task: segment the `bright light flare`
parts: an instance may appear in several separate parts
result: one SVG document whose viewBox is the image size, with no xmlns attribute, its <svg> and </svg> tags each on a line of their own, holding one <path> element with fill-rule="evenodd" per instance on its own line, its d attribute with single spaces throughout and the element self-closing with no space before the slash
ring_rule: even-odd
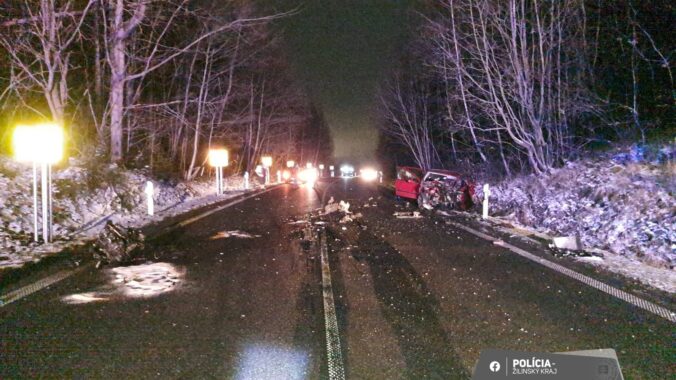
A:
<svg viewBox="0 0 676 380">
<path fill-rule="evenodd" d="M 292 160 L 288 160 L 286 163 L 287 168 L 291 168 L 295 167 L 295 162 Z"/>
<path fill-rule="evenodd" d="M 354 167 L 353 167 L 350 165 L 343 165 L 340 167 L 340 171 L 343 176 L 349 176 L 353 175 L 354 171 Z"/>
<path fill-rule="evenodd" d="M 284 170 L 282 174 L 283 179 L 285 180 L 289 180 L 291 177 L 291 172 L 288 170 Z"/>
<path fill-rule="evenodd" d="M 229 152 L 225 149 L 210 149 L 208 155 L 208 162 L 210 166 L 215 167 L 225 167 L 229 165 Z"/>
<path fill-rule="evenodd" d="M 301 170 L 298 174 L 299 181 L 300 180 L 311 184 L 316 181 L 318 177 L 318 173 L 316 169 L 312 168 L 307 168 L 303 170 Z"/>
<path fill-rule="evenodd" d="M 374 181 L 378 178 L 379 174 L 378 171 L 372 168 L 364 168 L 360 170 L 360 175 L 363 180 L 368 181 Z"/>
<path fill-rule="evenodd" d="M 60 125 L 52 123 L 43 123 L 34 125 L 17 125 L 14 131 L 12 141 L 15 159 L 20 162 L 32 162 L 44 164 L 54 164 L 60 161 L 63 155 L 64 137 L 63 129 Z"/>
<path fill-rule="evenodd" d="M 272 166 L 272 161 L 273 161 L 271 156 L 264 156 L 262 157 L 261 158 L 261 163 L 264 167 L 268 168 Z"/>
</svg>

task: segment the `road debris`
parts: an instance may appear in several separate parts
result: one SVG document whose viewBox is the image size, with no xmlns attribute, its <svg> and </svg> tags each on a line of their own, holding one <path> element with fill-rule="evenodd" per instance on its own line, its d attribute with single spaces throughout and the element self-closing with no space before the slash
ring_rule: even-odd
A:
<svg viewBox="0 0 676 380">
<path fill-rule="evenodd" d="M 577 251 L 582 249 L 582 244 L 581 244 L 579 236 L 564 236 L 560 237 L 554 237 L 552 246 L 557 248 L 562 249 Z"/>
<path fill-rule="evenodd" d="M 248 239 L 260 237 L 260 235 L 253 235 L 243 231 L 237 230 L 233 230 L 229 231 L 222 231 L 217 233 L 211 237 L 210 236 L 210 240 L 222 239 L 231 237 Z"/>
<path fill-rule="evenodd" d="M 356 219 L 362 218 L 364 216 L 360 213 L 355 213 L 357 214 L 347 214 L 342 218 L 340 219 L 339 223 L 343 224 L 346 223 L 354 221 Z"/>
<path fill-rule="evenodd" d="M 130 261 L 133 255 L 134 251 L 143 249 L 145 237 L 139 230 L 131 228 L 126 228 L 116 225 L 112 221 L 108 221 L 102 232 L 97 239 L 94 245 L 95 255 L 100 257 L 101 259 L 110 263 L 117 263 Z"/>
<path fill-rule="evenodd" d="M 393 214 L 396 218 L 401 219 L 418 219 L 423 217 L 419 211 L 413 211 L 411 212 L 396 212 Z"/>
<path fill-rule="evenodd" d="M 332 202 L 330 201 L 334 198 L 331 198 L 329 203 L 325 206 L 324 211 L 324 215 L 327 215 L 332 213 L 339 212 L 349 213 L 350 203 L 342 201 L 342 200 L 338 203 Z"/>
</svg>

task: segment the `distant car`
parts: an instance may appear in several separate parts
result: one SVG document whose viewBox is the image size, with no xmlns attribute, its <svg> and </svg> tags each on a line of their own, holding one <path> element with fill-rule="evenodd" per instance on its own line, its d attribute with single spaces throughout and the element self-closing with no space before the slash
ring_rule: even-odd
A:
<svg viewBox="0 0 676 380">
<path fill-rule="evenodd" d="M 398 170 L 397 179 L 395 182 L 395 191 L 396 195 L 404 198 L 416 199 L 420 208 L 434 209 L 435 208 L 442 208 L 466 210 L 473 206 L 473 199 L 475 191 L 475 186 L 473 182 L 464 178 L 461 174 L 447 170 L 433 169 L 426 172 L 423 177 L 421 168 L 409 167 L 400 167 Z"/>
</svg>

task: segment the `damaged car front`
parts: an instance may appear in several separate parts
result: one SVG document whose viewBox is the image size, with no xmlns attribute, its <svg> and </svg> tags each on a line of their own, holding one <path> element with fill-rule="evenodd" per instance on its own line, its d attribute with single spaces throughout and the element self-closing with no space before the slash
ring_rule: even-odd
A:
<svg viewBox="0 0 676 380">
<path fill-rule="evenodd" d="M 420 208 L 431 209 L 439 208 L 444 209 L 468 210 L 474 205 L 473 198 L 475 191 L 475 187 L 473 182 L 464 178 L 459 174 L 454 172 L 443 170 L 430 170 L 425 175 L 420 185 L 418 197 L 418 204 Z"/>
</svg>

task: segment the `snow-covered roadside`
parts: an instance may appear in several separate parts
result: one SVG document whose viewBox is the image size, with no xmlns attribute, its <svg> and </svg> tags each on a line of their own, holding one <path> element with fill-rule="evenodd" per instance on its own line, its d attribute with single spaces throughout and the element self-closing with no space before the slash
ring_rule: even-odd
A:
<svg viewBox="0 0 676 380">
<path fill-rule="evenodd" d="M 214 195 L 214 183 L 201 181 L 172 183 L 152 180 L 155 186 L 155 215 L 151 217 L 147 215 L 146 197 L 143 191 L 149 178 L 140 171 L 118 169 L 113 165 L 103 164 L 95 175 L 82 166 L 72 165 L 53 174 L 54 192 L 54 230 L 55 242 L 45 245 L 32 243 L 32 170 L 24 165 L 18 164 L 5 157 L 0 157 L 0 268 L 19 267 L 28 262 L 35 262 L 48 255 L 59 252 L 67 247 L 80 244 L 98 235 L 107 220 L 129 227 L 138 227 L 236 196 L 243 192 L 242 177 L 225 178 L 225 194 L 220 196 Z"/>
<path fill-rule="evenodd" d="M 618 162 L 616 151 L 592 158 L 573 162 L 544 176 L 529 175 L 505 181 L 491 188 L 491 214 L 517 227 L 521 226 L 551 236 L 579 236 L 584 248 L 594 250 L 600 258 L 582 260 L 670 292 L 676 292 L 676 165 L 672 159 L 659 163 L 643 160 L 639 162 Z"/>
</svg>

